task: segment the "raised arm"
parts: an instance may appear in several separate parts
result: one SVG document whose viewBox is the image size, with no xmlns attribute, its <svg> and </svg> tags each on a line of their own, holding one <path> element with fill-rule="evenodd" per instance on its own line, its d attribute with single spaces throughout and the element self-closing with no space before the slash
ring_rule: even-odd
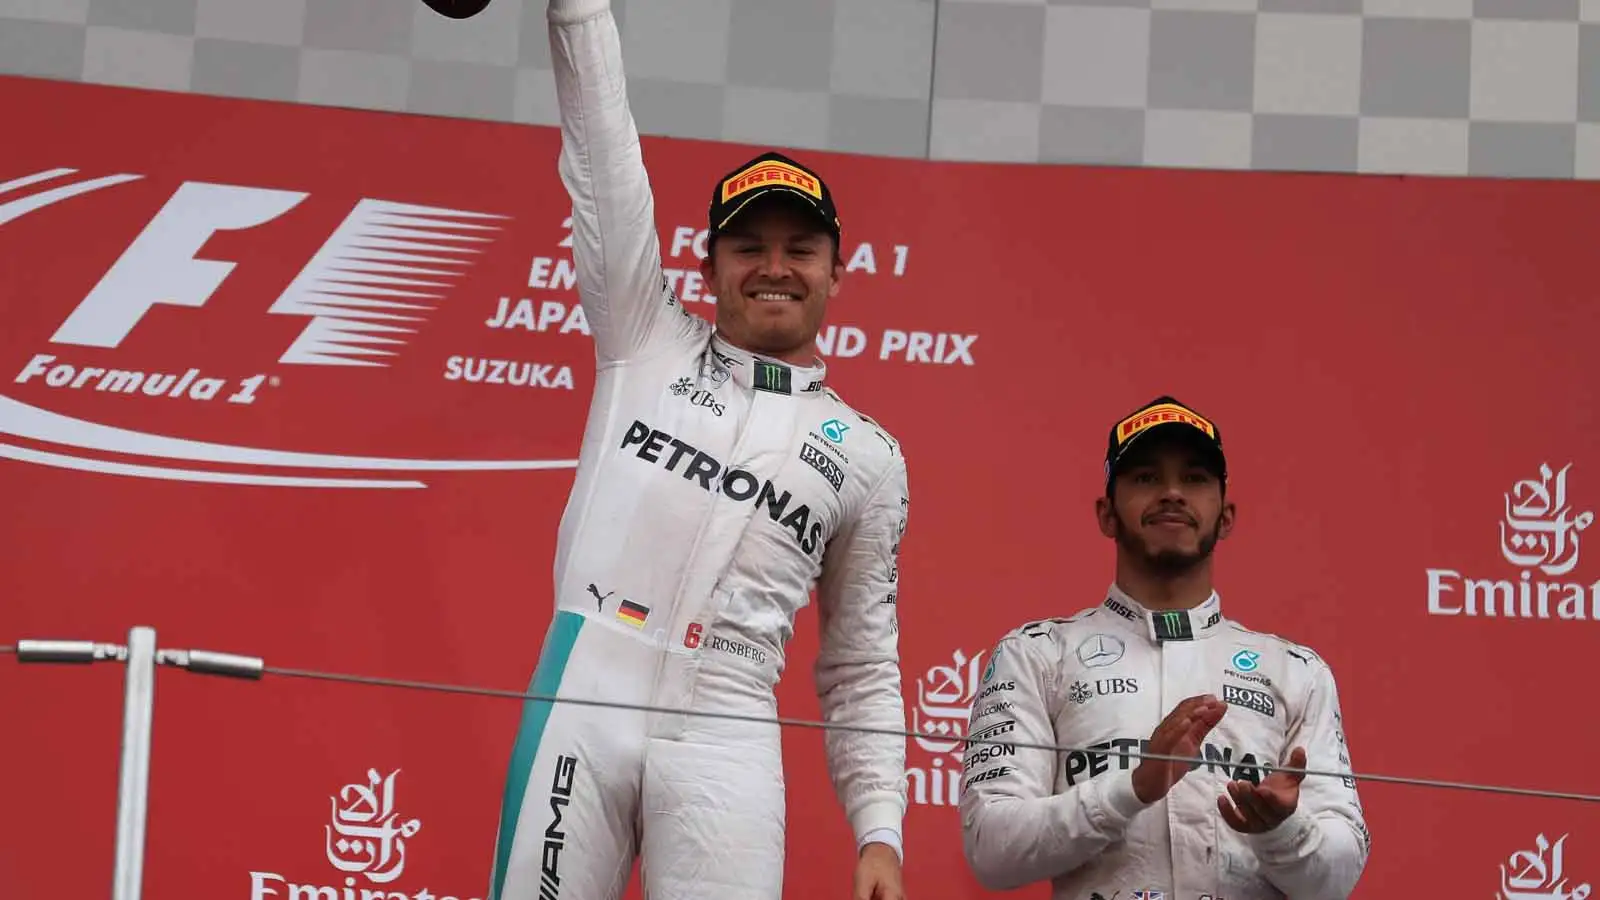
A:
<svg viewBox="0 0 1600 900">
<path fill-rule="evenodd" d="M 644 355 L 662 342 L 693 333 L 697 321 L 684 315 L 667 285 L 662 268 L 652 189 L 643 161 L 638 132 L 628 105 L 619 34 L 608 0 L 551 0 L 548 10 L 552 62 L 560 111 L 562 142 L 558 171 L 573 203 L 573 253 L 579 297 L 594 336 L 598 358 L 602 364 Z"/>
<path fill-rule="evenodd" d="M 1134 793 L 1131 777 L 1133 765 L 1115 767 L 1101 776 L 1054 794 L 1055 750 L 1055 745 L 1056 679 L 1049 630 L 1024 627 L 1002 639 L 996 647 L 968 729 L 960 807 L 966 861 L 979 882 L 989 890 L 1008 890 L 1057 877 L 1075 870 L 1123 836 L 1131 819 L 1144 807 Z M 1000 747 L 980 741 L 1035 745 L 1031 747 Z"/>
<path fill-rule="evenodd" d="M 859 517 L 846 525 L 827 547 L 817 590 L 821 639 L 814 672 L 823 720 L 830 725 L 852 725 L 899 732 L 907 727 L 899 668 L 897 603 L 899 545 L 907 523 L 909 497 L 904 458 L 896 454 Z M 905 740 L 903 735 L 829 730 L 825 734 L 825 747 L 830 775 L 860 848 L 871 841 L 888 844 L 904 859 L 902 827 L 906 803 L 905 778 Z"/>
<path fill-rule="evenodd" d="M 1352 894 L 1370 853 L 1370 839 L 1354 780 L 1309 774 L 1301 783 L 1297 810 L 1270 832 L 1248 835 L 1264 877 L 1281 891 L 1297 900 L 1344 900 Z M 1307 751 L 1307 770 L 1352 772 L 1344 734 L 1335 681 L 1330 668 L 1317 655 L 1296 650 L 1292 655 L 1309 666 L 1310 689 L 1299 723 L 1292 724 L 1280 764 L 1287 764 L 1292 747 L 1301 746 Z"/>
</svg>

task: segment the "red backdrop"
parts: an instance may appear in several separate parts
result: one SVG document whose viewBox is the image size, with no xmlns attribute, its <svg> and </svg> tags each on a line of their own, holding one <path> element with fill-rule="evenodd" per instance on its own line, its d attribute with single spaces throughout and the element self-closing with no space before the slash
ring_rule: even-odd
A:
<svg viewBox="0 0 1600 900">
<path fill-rule="evenodd" d="M 1364 772 L 1596 793 L 1590 657 L 1600 637 L 1600 568 L 1579 551 L 1600 500 L 1600 424 L 1594 412 L 1600 185 L 929 163 L 810 153 L 841 196 L 851 273 L 831 315 L 834 383 L 904 441 L 915 503 L 903 550 L 902 641 L 911 727 L 910 897 L 983 897 L 966 871 L 947 778 L 987 647 L 1013 625 L 1095 604 L 1110 578 L 1111 548 L 1092 524 L 1105 428 L 1139 403 L 1169 391 L 1218 420 L 1231 447 L 1240 528 L 1219 550 L 1219 587 L 1234 618 L 1317 647 L 1339 676 L 1353 761 Z M 257 654 L 276 666 L 523 689 L 550 613 L 551 552 L 592 383 L 592 347 L 575 307 L 555 130 L 0 78 L 0 474 L 0 642 L 51 637 L 122 641 L 131 625 L 158 627 L 161 645 Z M 163 670 L 158 674 L 146 897 L 288 897 L 290 884 L 470 899 L 485 894 L 499 792 L 520 708 L 515 701 L 269 677 L 253 684 Z M 1 885 L 7 897 L 105 897 L 112 867 L 122 670 L 0 662 Z M 1580 803 L 1368 783 L 1362 791 L 1376 844 L 1361 899 L 1573 890 L 1600 876 L 1600 813 Z M 788 733 L 791 896 L 845 896 L 852 846 L 822 766 L 820 731 Z M 753 153 L 747 146 L 647 140 L 668 266 L 691 274 L 708 181 Z M 362 862 L 337 845 L 371 773 L 394 790 L 376 814 L 409 831 L 404 858 Z M 338 278 L 393 290 L 396 332 L 353 329 Z M 809 675 L 815 617 L 805 614 L 780 696 L 786 716 L 816 717 Z M 711 314 L 694 275 L 674 275 L 690 310 Z M 425 277 L 349 262 L 359 252 L 371 261 L 428 266 Z"/>
</svg>

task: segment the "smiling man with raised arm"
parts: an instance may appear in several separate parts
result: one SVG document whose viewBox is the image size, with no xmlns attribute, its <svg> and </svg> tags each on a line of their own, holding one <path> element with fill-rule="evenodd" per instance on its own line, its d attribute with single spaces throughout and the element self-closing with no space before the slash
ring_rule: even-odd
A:
<svg viewBox="0 0 1600 900">
<path fill-rule="evenodd" d="M 908 511 L 907 468 L 896 439 L 827 386 L 815 336 L 843 274 L 839 220 L 831 191 L 814 171 L 778 153 L 760 155 L 717 181 L 709 207 L 709 252 L 700 269 L 716 296 L 716 326 L 684 311 L 664 277 L 651 187 L 628 103 L 617 27 L 606 0 L 553 0 L 547 14 L 563 136 L 558 170 L 573 203 L 573 253 L 580 299 L 595 338 L 597 380 L 572 491 L 560 524 L 555 563 L 555 609 L 533 677 L 532 693 L 683 711 L 674 713 L 529 700 L 512 753 L 494 858 L 491 900 L 616 900 L 638 856 L 651 900 L 778 900 L 783 892 L 785 799 L 779 728 L 773 722 L 698 716 L 723 712 L 769 720 L 795 617 L 815 589 L 821 633 L 814 677 L 825 721 L 891 732 L 905 729 L 898 654 L 898 555 Z M 824 743 L 829 772 L 857 842 L 853 895 L 858 900 L 900 900 L 906 743 L 896 734 L 830 730 Z"/>
</svg>

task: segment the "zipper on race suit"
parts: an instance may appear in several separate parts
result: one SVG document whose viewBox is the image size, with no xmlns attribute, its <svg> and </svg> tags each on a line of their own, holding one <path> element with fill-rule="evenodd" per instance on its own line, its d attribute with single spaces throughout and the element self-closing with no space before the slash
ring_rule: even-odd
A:
<svg viewBox="0 0 1600 900">
<path fill-rule="evenodd" d="M 1178 861 L 1180 848 L 1176 844 L 1182 832 L 1175 820 L 1175 807 L 1173 790 L 1169 789 L 1166 800 L 1167 838 L 1171 890 L 1174 897 L 1181 896 L 1178 880 Z M 1161 702 L 1158 711 L 1157 724 L 1164 719 L 1166 714 L 1182 700 L 1181 691 L 1172 691 L 1169 684 L 1168 645 L 1158 640 L 1156 642 L 1161 689 Z M 1175 701 L 1168 702 L 1174 693 L 1179 694 Z"/>
<path fill-rule="evenodd" d="M 702 651 L 683 652 L 679 639 L 690 624 L 700 624 L 703 633 L 725 608 L 729 594 L 719 588 L 758 509 L 759 503 L 732 501 L 723 494 L 721 481 L 717 482 L 708 511 L 701 522 L 683 568 L 684 573 L 674 593 L 672 628 L 658 663 L 657 687 L 682 692 L 673 703 L 661 704 L 685 709 L 693 704 L 698 685 L 697 675 Z M 787 458 L 787 449 L 791 446 L 800 398 L 744 388 L 748 397 L 747 411 L 724 465 L 741 468 L 765 482 L 774 480 Z M 658 736 L 680 735 L 688 717 L 683 713 L 662 713 L 658 721 Z M 723 554 L 713 574 L 697 577 L 704 552 L 709 545 Z M 765 468 L 754 461 L 769 455 L 773 462 Z"/>
</svg>

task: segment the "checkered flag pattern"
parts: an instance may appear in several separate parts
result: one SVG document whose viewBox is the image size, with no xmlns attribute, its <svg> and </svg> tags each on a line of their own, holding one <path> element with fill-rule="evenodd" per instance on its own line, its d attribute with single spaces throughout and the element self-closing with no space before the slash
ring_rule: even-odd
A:
<svg viewBox="0 0 1600 900">
<path fill-rule="evenodd" d="M 646 133 L 897 156 L 968 160 L 1552 178 L 1600 178 L 1600 0 L 941 0 L 616 0 L 637 114 Z M 410 0 L 0 0 L 0 73 L 233 96 L 545 124 L 556 117 L 542 0 L 496 0 L 475 19 L 451 21 Z"/>
</svg>

